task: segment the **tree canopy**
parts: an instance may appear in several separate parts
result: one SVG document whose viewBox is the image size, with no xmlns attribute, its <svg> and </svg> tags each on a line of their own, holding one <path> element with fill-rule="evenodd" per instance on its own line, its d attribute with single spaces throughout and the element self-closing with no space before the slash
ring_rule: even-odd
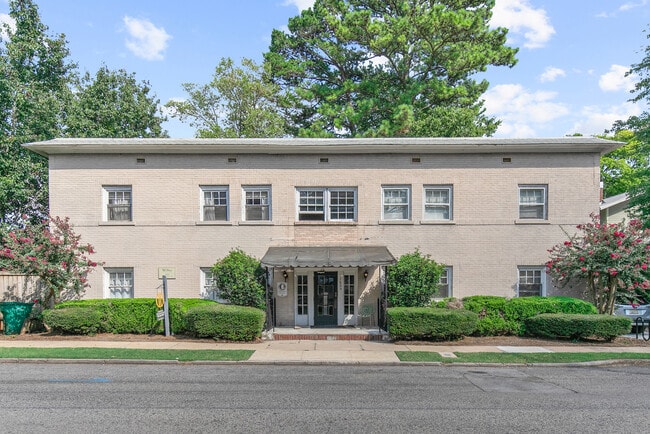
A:
<svg viewBox="0 0 650 434">
<path fill-rule="evenodd" d="M 171 100 L 165 105 L 172 111 L 171 115 L 189 123 L 197 129 L 196 136 L 202 138 L 235 138 L 280 137 L 285 135 L 285 123 L 278 111 L 278 87 L 267 80 L 262 66 L 247 58 L 242 59 L 241 66 L 236 66 L 231 58 L 222 58 L 215 70 L 212 81 L 204 85 L 185 82 L 182 86 L 189 96 L 186 100 L 181 101 Z"/>
<path fill-rule="evenodd" d="M 265 55 L 265 65 L 273 80 L 280 85 L 285 96 L 285 117 L 291 120 L 292 134 L 306 136 L 477 136 L 492 135 L 500 122 L 485 115 L 481 97 L 488 87 L 487 80 L 478 81 L 473 77 L 490 66 L 514 66 L 516 50 L 505 46 L 507 29 L 490 29 L 488 25 L 494 4 L 492 0 L 317 0 L 312 7 L 288 21 L 288 32 L 273 30 L 270 49 Z"/>
</svg>

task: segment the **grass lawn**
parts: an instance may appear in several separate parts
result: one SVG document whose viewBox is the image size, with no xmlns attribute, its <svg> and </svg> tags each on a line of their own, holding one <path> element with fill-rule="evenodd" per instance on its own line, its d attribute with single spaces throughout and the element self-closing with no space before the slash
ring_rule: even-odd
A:
<svg viewBox="0 0 650 434">
<path fill-rule="evenodd" d="M 254 352 L 253 350 L 165 350 L 143 349 L 97 348 L 82 348 L 0 348 L 0 358 L 12 358 L 75 359 L 114 359 L 145 360 L 167 360 L 190 361 L 247 361 Z"/>
<path fill-rule="evenodd" d="M 493 363 L 497 364 L 504 363 L 526 364 L 531 363 L 573 363 L 606 360 L 621 359 L 637 360 L 640 359 L 650 359 L 650 353 L 627 353 L 623 352 L 619 353 L 499 353 L 489 352 L 467 353 L 454 353 L 458 358 L 446 358 L 435 352 L 411 351 L 395 351 L 400 361 L 407 362 L 431 362 L 454 363 Z"/>
</svg>

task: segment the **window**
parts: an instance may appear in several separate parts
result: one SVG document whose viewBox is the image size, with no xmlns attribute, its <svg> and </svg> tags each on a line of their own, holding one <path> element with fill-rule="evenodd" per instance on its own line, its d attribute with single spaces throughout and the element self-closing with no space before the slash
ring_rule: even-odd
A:
<svg viewBox="0 0 650 434">
<path fill-rule="evenodd" d="M 343 275 L 343 280 L 344 312 L 345 315 L 354 315 L 355 311 L 355 275 Z"/>
<path fill-rule="evenodd" d="M 302 188 L 298 190 L 298 221 L 352 221 L 356 220 L 356 211 L 357 191 L 353 188 L 326 188 L 310 189 Z"/>
<path fill-rule="evenodd" d="M 383 206 L 383 211 L 382 220 L 410 220 L 410 187 L 404 186 L 382 186 Z"/>
<path fill-rule="evenodd" d="M 134 298 L 133 268 L 121 268 L 119 269 L 106 269 L 108 284 L 107 298 Z"/>
<path fill-rule="evenodd" d="M 201 186 L 202 202 L 202 221 L 228 221 L 229 217 L 228 206 L 229 199 L 227 186 Z"/>
<path fill-rule="evenodd" d="M 547 186 L 519 186 L 519 219 L 538 219 L 542 220 L 547 218 Z"/>
<path fill-rule="evenodd" d="M 214 277 L 212 273 L 212 269 L 208 267 L 200 267 L 201 275 L 201 291 L 200 295 L 202 298 L 217 301 L 221 303 L 226 303 L 228 302 L 220 297 L 220 293 L 214 282 Z"/>
<path fill-rule="evenodd" d="M 544 285 L 545 275 L 543 267 L 519 267 L 518 271 L 519 275 L 518 282 L 518 297 L 535 296 L 545 296 L 545 287 Z"/>
<path fill-rule="evenodd" d="M 131 186 L 104 186 L 104 200 L 106 213 L 105 218 L 106 221 L 132 221 L 132 190 Z"/>
<path fill-rule="evenodd" d="M 296 303 L 297 311 L 297 315 L 308 315 L 308 275 L 296 275 L 297 283 L 296 290 L 297 298 Z"/>
<path fill-rule="evenodd" d="M 246 221 L 271 221 L 271 191 L 270 187 L 244 187 L 244 214 L 243 219 Z"/>
<path fill-rule="evenodd" d="M 436 298 L 444 298 L 453 296 L 452 287 L 452 267 L 445 267 L 441 275 L 438 287 L 438 293 Z"/>
<path fill-rule="evenodd" d="M 452 219 L 452 186 L 430 186 L 424 188 L 424 220 L 435 221 L 447 221 Z"/>
</svg>

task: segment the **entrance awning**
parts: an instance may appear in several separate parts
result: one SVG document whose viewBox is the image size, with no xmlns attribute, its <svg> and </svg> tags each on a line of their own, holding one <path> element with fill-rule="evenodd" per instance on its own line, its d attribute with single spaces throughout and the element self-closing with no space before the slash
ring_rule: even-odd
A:
<svg viewBox="0 0 650 434">
<path fill-rule="evenodd" d="M 310 267 L 366 267 L 395 264 L 396 260 L 385 246 L 339 246 L 335 247 L 270 247 L 262 259 L 261 264 L 268 267 L 285 267 L 289 268 Z"/>
</svg>

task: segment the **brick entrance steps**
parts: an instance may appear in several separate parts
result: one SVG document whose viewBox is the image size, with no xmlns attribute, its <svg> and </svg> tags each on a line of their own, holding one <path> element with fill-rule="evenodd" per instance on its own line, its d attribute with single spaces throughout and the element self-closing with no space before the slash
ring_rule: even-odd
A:
<svg viewBox="0 0 650 434">
<path fill-rule="evenodd" d="M 375 328 L 340 327 L 332 328 L 288 328 L 277 327 L 266 332 L 264 338 L 268 340 L 302 340 L 353 341 L 357 340 L 368 341 L 385 341 L 389 339 L 388 334 L 384 331 L 375 327 Z"/>
</svg>

